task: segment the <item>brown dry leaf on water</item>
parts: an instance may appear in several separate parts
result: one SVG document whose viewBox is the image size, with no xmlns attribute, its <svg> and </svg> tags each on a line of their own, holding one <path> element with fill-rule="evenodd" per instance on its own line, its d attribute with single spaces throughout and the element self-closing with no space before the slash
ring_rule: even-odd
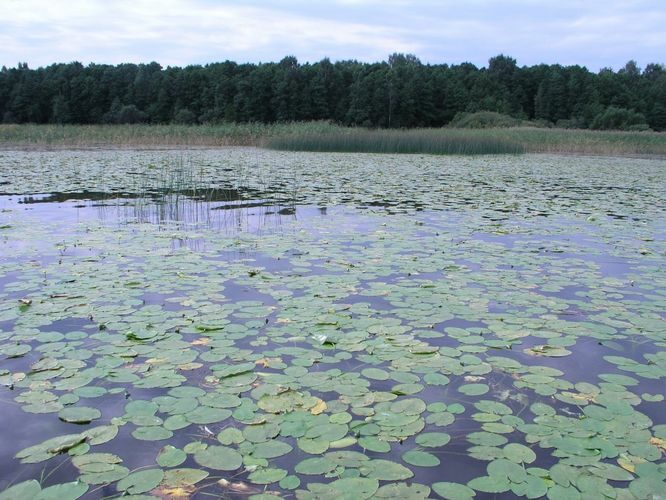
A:
<svg viewBox="0 0 666 500">
<path fill-rule="evenodd" d="M 635 473 L 635 464 L 629 460 L 625 458 L 619 458 L 617 461 L 619 466 L 631 473 Z"/>
<path fill-rule="evenodd" d="M 182 364 L 177 366 L 178 369 L 182 371 L 186 371 L 195 370 L 200 368 L 203 367 L 203 363 L 194 362 L 190 362 L 192 363 L 188 363 Z"/>
<path fill-rule="evenodd" d="M 242 482 L 231 482 L 225 479 L 219 479 L 218 484 L 226 490 L 237 493 L 252 494 L 260 493 L 262 491 L 257 488 Z"/>
<path fill-rule="evenodd" d="M 652 437 L 649 441 L 649 443 L 661 449 L 662 453 L 666 452 L 666 440 L 661 438 L 656 437 Z"/>
<path fill-rule="evenodd" d="M 313 415 L 318 415 L 325 411 L 327 409 L 327 405 L 326 402 L 320 399 L 317 399 L 317 403 L 310 409 L 310 413 Z"/>
<path fill-rule="evenodd" d="M 157 488 L 150 493 L 160 498 L 167 499 L 189 499 L 195 492 L 197 488 L 192 485 L 185 485 L 183 486 L 174 486 L 176 487 L 162 486 Z"/>
<path fill-rule="evenodd" d="M 190 345 L 196 346 L 197 345 L 205 345 L 209 344 L 210 340 L 210 338 L 208 337 L 202 337 L 190 342 Z"/>
</svg>

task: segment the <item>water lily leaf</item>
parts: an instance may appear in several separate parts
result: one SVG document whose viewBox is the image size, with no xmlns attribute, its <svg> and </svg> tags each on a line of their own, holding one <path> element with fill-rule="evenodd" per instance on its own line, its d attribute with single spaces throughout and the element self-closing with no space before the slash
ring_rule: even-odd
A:
<svg viewBox="0 0 666 500">
<path fill-rule="evenodd" d="M 28 480 L 12 486 L 0 493 L 0 500 L 8 500 L 27 499 L 36 497 L 42 489 L 38 481 L 34 480 Z"/>
<path fill-rule="evenodd" d="M 361 371 L 361 374 L 365 377 L 373 380 L 384 381 L 389 379 L 389 373 L 384 370 L 377 368 L 366 368 Z"/>
<path fill-rule="evenodd" d="M 339 491 L 343 498 L 350 498 L 366 499 L 371 497 L 375 494 L 379 487 L 379 482 L 377 479 L 365 478 L 344 478 L 331 482 L 328 486 Z"/>
<path fill-rule="evenodd" d="M 134 416 L 144 415 L 149 416 L 153 416 L 157 412 L 159 408 L 157 404 L 151 401 L 136 400 L 134 401 L 130 401 L 125 407 L 125 411 L 127 415 Z"/>
<path fill-rule="evenodd" d="M 527 474 L 524 468 L 520 465 L 504 458 L 499 458 L 491 461 L 487 466 L 487 471 L 489 476 L 507 478 L 512 482 L 519 483 L 525 482 L 527 478 Z"/>
<path fill-rule="evenodd" d="M 89 488 L 88 484 L 79 481 L 72 482 L 54 485 L 43 489 L 43 490 L 33 497 L 25 497 L 17 496 L 17 498 L 32 498 L 35 500 L 76 500 L 85 494 Z"/>
<path fill-rule="evenodd" d="M 175 467 L 182 464 L 187 458 L 187 454 L 182 450 L 175 447 L 171 445 L 165 445 L 160 451 L 156 459 L 157 464 L 163 467 Z"/>
<path fill-rule="evenodd" d="M 373 436 L 365 436 L 358 439 L 358 443 L 361 447 L 370 451 L 381 453 L 387 453 L 392 449 L 389 443 L 380 439 L 380 438 Z"/>
<path fill-rule="evenodd" d="M 469 396 L 477 396 L 485 394 L 489 391 L 489 387 L 487 384 L 476 383 L 472 384 L 466 384 L 459 387 L 458 391 Z"/>
<path fill-rule="evenodd" d="M 186 468 L 180 468 L 178 469 L 172 469 L 165 471 L 163 482 L 166 485 L 172 487 L 179 487 L 193 485 L 208 477 L 209 473 L 206 471 L 198 469 Z"/>
<path fill-rule="evenodd" d="M 406 383 L 400 384 L 395 385 L 391 388 L 391 392 L 397 395 L 409 395 L 416 394 L 422 391 L 425 387 L 421 384 L 415 383 Z"/>
<path fill-rule="evenodd" d="M 90 484 L 108 484 L 122 479 L 128 475 L 130 471 L 125 467 L 113 464 L 109 468 L 109 469 L 102 472 L 90 473 L 85 473 L 81 475 L 79 479 L 84 482 Z"/>
<path fill-rule="evenodd" d="M 513 462 L 518 463 L 532 463 L 536 458 L 536 454 L 529 448 L 521 444 L 517 443 L 509 443 L 503 448 L 505 457 Z"/>
<path fill-rule="evenodd" d="M 475 496 L 475 491 L 467 486 L 458 483 L 448 482 L 438 482 L 432 484 L 432 489 L 440 496 L 448 500 L 469 500 Z"/>
<path fill-rule="evenodd" d="M 223 446 L 213 445 L 199 451 L 194 454 L 194 460 L 199 464 L 206 467 L 217 470 L 232 471 L 237 470 L 242 464 L 243 460 L 241 455 L 235 450 L 231 448 Z"/>
<path fill-rule="evenodd" d="M 450 381 L 449 377 L 439 373 L 428 373 L 422 378 L 428 385 L 442 386 L 449 385 Z"/>
<path fill-rule="evenodd" d="M 315 457 L 306 459 L 298 463 L 295 468 L 295 471 L 300 474 L 317 475 L 325 474 L 332 471 L 337 467 L 336 463 L 324 457 Z"/>
<path fill-rule="evenodd" d="M 293 447 L 287 443 L 280 441 L 270 441 L 256 444 L 252 452 L 252 456 L 256 458 L 263 458 L 267 459 L 276 458 L 287 454 L 292 451 Z"/>
<path fill-rule="evenodd" d="M 82 434 L 90 445 L 97 445 L 105 443 L 110 441 L 116 437 L 118 433 L 118 426 L 114 425 L 107 425 L 103 426 L 100 426 L 85 430 Z"/>
<path fill-rule="evenodd" d="M 275 468 L 269 468 L 265 469 L 260 469 L 253 472 L 248 476 L 248 480 L 256 484 L 268 484 L 277 482 L 287 477 L 287 471 L 283 469 Z"/>
<path fill-rule="evenodd" d="M 382 486 L 378 489 L 373 498 L 397 498 L 412 499 L 416 500 L 429 498 L 431 490 L 428 486 L 422 484 L 414 483 L 409 484 L 403 483 L 393 483 Z"/>
<path fill-rule="evenodd" d="M 227 427 L 218 434 L 217 437 L 218 441 L 223 445 L 239 444 L 243 442 L 245 439 L 241 430 L 233 427 Z"/>
<path fill-rule="evenodd" d="M 409 464 L 421 467 L 434 467 L 440 465 L 440 460 L 434 455 L 430 453 L 425 452 L 416 450 L 411 450 L 402 454 L 402 459 Z"/>
<path fill-rule="evenodd" d="M 612 464 L 604 463 L 596 463 L 587 470 L 597 476 L 616 481 L 630 481 L 634 479 L 634 477 L 631 473 L 620 467 Z"/>
<path fill-rule="evenodd" d="M 368 462 L 362 466 L 362 473 L 368 477 L 380 480 L 393 481 L 405 480 L 414 476 L 413 472 L 400 464 L 386 460 L 380 459 L 376 459 Z"/>
<path fill-rule="evenodd" d="M 173 432 L 163 427 L 157 426 L 152 426 L 148 427 L 140 427 L 132 431 L 132 435 L 135 439 L 147 441 L 156 441 L 168 439 L 173 436 Z"/>
<path fill-rule="evenodd" d="M 232 414 L 231 410 L 225 409 L 213 408 L 205 406 L 200 406 L 195 409 L 185 414 L 185 418 L 190 422 L 196 424 L 209 424 L 221 422 L 229 418 Z"/>
<path fill-rule="evenodd" d="M 85 407 L 66 407 L 59 411 L 58 415 L 61 420 L 71 423 L 84 424 L 101 417 L 101 412 L 95 408 Z"/>
<path fill-rule="evenodd" d="M 159 485 L 164 477 L 164 472 L 160 469 L 148 469 L 134 472 L 119 481 L 116 486 L 119 491 L 123 491 L 133 495 L 147 492 L 153 489 Z"/>
<path fill-rule="evenodd" d="M 501 476 L 482 476 L 470 480 L 467 484 L 468 487 L 481 492 L 488 493 L 503 493 L 510 490 L 511 484 L 508 478 Z"/>
<path fill-rule="evenodd" d="M 215 365 L 211 366 L 211 369 L 219 379 L 223 379 L 229 377 L 249 372 L 254 371 L 255 367 L 255 363 L 243 363 L 236 365 Z"/>
<path fill-rule="evenodd" d="M 279 481 L 279 486 L 284 489 L 293 490 L 299 487 L 301 483 L 300 479 L 296 476 L 290 475 Z"/>
<path fill-rule="evenodd" d="M 416 438 L 416 443 L 421 446 L 428 447 L 439 447 L 444 446 L 450 442 L 451 438 L 449 434 L 441 432 L 430 432 L 419 434 Z"/>
<path fill-rule="evenodd" d="M 298 447 L 305 452 L 311 454 L 321 454 L 325 452 L 329 449 L 330 445 L 329 441 L 324 439 L 320 439 L 298 438 L 297 443 Z"/>
<path fill-rule="evenodd" d="M 58 436 L 47 440 L 40 444 L 26 448 L 18 452 L 15 457 L 21 459 L 21 463 L 37 463 L 51 458 L 61 453 L 65 453 L 74 447 L 84 442 L 87 438 L 82 434 L 70 434 L 68 435 Z"/>
</svg>

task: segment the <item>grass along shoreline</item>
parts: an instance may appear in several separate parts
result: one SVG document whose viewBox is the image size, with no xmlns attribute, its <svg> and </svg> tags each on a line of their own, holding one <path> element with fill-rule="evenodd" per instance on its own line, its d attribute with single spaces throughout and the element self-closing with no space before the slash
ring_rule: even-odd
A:
<svg viewBox="0 0 666 500">
<path fill-rule="evenodd" d="M 0 125 L 0 149 L 94 148 L 102 147 L 137 148 L 250 146 L 289 150 L 312 151 L 447 154 L 550 153 L 619 156 L 666 156 L 666 133 L 650 132 L 603 131 L 525 127 L 474 129 L 456 129 L 450 128 L 398 130 L 383 130 L 341 127 L 324 122 L 263 124 L 179 125 Z"/>
</svg>

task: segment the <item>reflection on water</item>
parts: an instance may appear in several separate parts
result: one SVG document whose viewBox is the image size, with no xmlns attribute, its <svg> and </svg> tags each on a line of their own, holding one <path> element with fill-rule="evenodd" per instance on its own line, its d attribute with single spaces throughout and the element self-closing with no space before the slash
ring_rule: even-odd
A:
<svg viewBox="0 0 666 500">
<path fill-rule="evenodd" d="M 118 193 L 91 191 L 39 194 L 18 197 L 14 196 L 0 196 L 0 207 L 7 211 L 22 205 L 27 209 L 48 217 L 47 211 L 53 214 L 57 208 L 77 208 L 76 216 L 87 219 L 93 211 L 104 224 L 150 224 L 157 225 L 166 230 L 175 229 L 187 230 L 210 229 L 227 234 L 238 233 L 272 233 L 282 231 L 286 222 L 296 220 L 307 211 L 309 215 L 326 215 L 326 207 L 310 208 L 296 206 L 294 201 L 273 196 L 265 198 L 258 197 L 258 193 L 250 189 L 212 189 L 186 189 L 178 191 L 162 190 L 151 190 L 141 193 L 122 192 Z M 71 217 L 72 213 L 58 213 L 58 218 L 64 215 Z M 188 238 L 175 238 L 183 242 Z M 188 240 L 188 247 L 193 240 Z"/>
</svg>

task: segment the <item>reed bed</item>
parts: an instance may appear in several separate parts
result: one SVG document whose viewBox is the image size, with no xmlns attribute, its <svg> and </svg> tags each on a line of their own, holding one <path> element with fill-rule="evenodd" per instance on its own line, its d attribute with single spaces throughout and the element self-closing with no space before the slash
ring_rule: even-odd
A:
<svg viewBox="0 0 666 500">
<path fill-rule="evenodd" d="M 84 148 L 93 147 L 177 147 L 260 146 L 269 138 L 274 136 L 307 133 L 317 133 L 336 128 L 326 122 L 309 122 L 303 123 L 268 124 L 254 123 L 207 125 L 36 125 L 32 124 L 12 125 L 0 125 L 0 147 L 8 148 L 15 147 L 80 147 Z"/>
<path fill-rule="evenodd" d="M 518 141 L 528 153 L 537 153 L 577 154 L 607 156 L 666 156 L 666 133 L 646 131 L 639 132 L 629 131 L 600 131 L 590 130 L 524 127 L 478 130 L 480 134 L 491 134 L 495 137 Z"/>
<path fill-rule="evenodd" d="M 516 140 L 472 134 L 467 131 L 437 129 L 395 130 L 341 129 L 332 132 L 296 134 L 275 137 L 268 140 L 266 144 L 269 148 L 284 150 L 301 151 L 338 152 L 406 153 L 466 155 L 491 154 L 518 154 L 524 152 L 524 148 Z"/>
<path fill-rule="evenodd" d="M 388 130 L 341 127 L 325 122 L 305 122 L 276 124 L 166 125 L 0 125 L 0 148 L 80 148 L 113 147 L 128 148 L 249 146 L 288 150 L 311 151 L 445 154 L 555 153 L 618 156 L 666 156 L 666 133 L 649 132 L 599 131 L 527 127 L 470 129 L 443 128 L 439 129 Z"/>
</svg>

